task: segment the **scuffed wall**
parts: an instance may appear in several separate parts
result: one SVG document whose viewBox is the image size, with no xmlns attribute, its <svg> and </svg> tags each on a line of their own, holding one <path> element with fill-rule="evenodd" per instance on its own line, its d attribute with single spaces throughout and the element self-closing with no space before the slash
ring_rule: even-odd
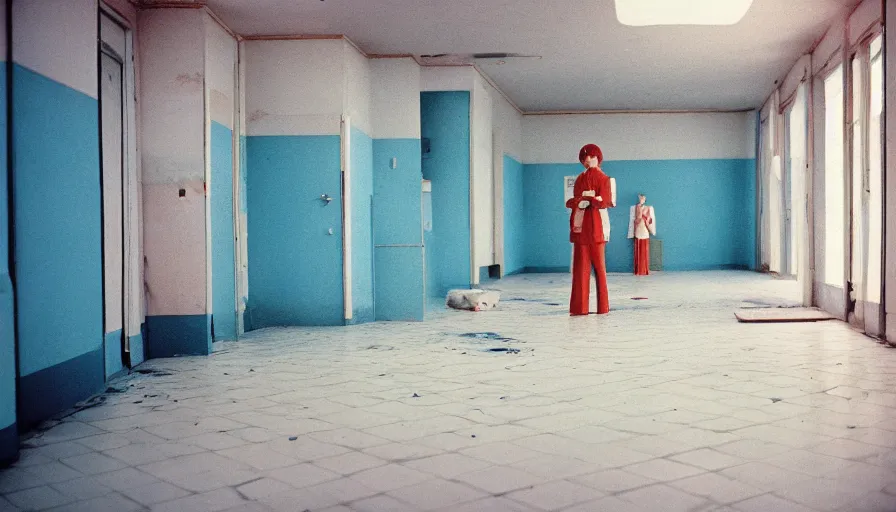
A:
<svg viewBox="0 0 896 512">
<path fill-rule="evenodd" d="M 206 186 L 205 97 L 206 64 L 204 51 L 206 28 L 203 11 L 198 9 L 150 9 L 140 13 L 139 35 L 142 47 L 154 50 L 144 51 L 141 63 L 142 166 L 144 219 L 145 271 L 149 357 L 160 357 L 186 353 L 208 353 L 210 349 L 209 250 L 207 243 L 208 203 Z"/>
</svg>

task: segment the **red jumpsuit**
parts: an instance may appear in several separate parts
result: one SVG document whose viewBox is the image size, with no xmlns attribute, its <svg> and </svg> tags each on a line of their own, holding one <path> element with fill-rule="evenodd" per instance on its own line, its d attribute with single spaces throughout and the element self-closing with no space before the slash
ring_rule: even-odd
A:
<svg viewBox="0 0 896 512">
<path fill-rule="evenodd" d="M 609 305 L 606 274 L 604 230 L 599 209 L 612 207 L 610 178 L 597 167 L 592 167 L 580 174 L 575 182 L 573 197 L 566 202 L 566 207 L 572 209 L 570 220 L 570 242 L 574 244 L 573 275 L 570 308 L 570 315 L 587 315 L 589 311 L 590 275 L 593 267 L 596 277 L 598 301 L 598 314 L 609 313 Z M 578 206 L 582 200 L 590 201 L 590 206 L 580 211 Z M 586 191 L 594 191 L 596 197 L 587 197 L 582 194 Z M 580 218 L 580 227 L 576 225 L 577 213 Z"/>
<path fill-rule="evenodd" d="M 628 238 L 634 238 L 634 275 L 649 275 L 649 236 L 656 234 L 654 211 L 653 207 L 640 204 L 631 207 L 629 231 Z"/>
</svg>

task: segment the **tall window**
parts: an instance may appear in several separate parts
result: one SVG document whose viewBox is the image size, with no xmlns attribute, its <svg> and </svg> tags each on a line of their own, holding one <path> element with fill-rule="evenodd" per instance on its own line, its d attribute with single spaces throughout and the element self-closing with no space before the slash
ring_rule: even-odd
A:
<svg viewBox="0 0 896 512">
<path fill-rule="evenodd" d="M 824 196 L 825 226 L 825 247 L 824 280 L 827 284 L 842 287 L 845 281 L 844 271 L 845 261 L 844 225 L 845 219 L 845 196 L 843 108 L 843 66 L 838 66 L 824 81 L 825 100 L 824 105 L 825 116 L 824 137 L 824 174 L 825 192 Z"/>
<path fill-rule="evenodd" d="M 881 300 L 881 284 L 882 218 L 883 214 L 882 195 L 883 153 L 882 142 L 884 93 L 882 47 L 881 36 L 877 36 L 870 45 L 870 100 L 868 145 L 869 149 L 868 160 L 868 173 L 865 185 L 865 191 L 868 195 L 868 226 L 867 283 L 866 298 L 868 302 L 880 304 Z"/>
</svg>

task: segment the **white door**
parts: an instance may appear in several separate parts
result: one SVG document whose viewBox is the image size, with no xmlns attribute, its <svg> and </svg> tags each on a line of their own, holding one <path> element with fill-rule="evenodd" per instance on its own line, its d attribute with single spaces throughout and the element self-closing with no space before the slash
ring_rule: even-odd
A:
<svg viewBox="0 0 896 512">
<path fill-rule="evenodd" d="M 799 85 L 794 102 L 787 110 L 785 116 L 786 156 L 787 218 L 787 232 L 785 258 L 787 265 L 787 273 L 796 277 L 802 291 L 802 301 L 805 306 L 810 306 L 812 301 L 812 277 L 810 271 L 809 230 L 808 203 L 808 172 L 807 159 L 808 119 L 807 96 L 805 86 Z"/>
<path fill-rule="evenodd" d="M 125 246 L 126 235 L 125 210 L 125 157 L 126 151 L 124 101 L 124 78 L 125 30 L 103 13 L 101 27 L 100 70 L 100 100 L 102 143 L 102 180 L 104 287 L 104 338 L 105 370 L 107 378 L 124 369 L 129 364 L 126 325 L 126 314 L 127 310 L 125 286 L 127 280 Z"/>
</svg>

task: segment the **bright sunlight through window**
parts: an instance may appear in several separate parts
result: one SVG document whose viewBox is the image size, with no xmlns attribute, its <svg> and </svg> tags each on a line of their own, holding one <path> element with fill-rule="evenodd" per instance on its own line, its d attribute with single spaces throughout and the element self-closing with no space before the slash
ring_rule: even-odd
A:
<svg viewBox="0 0 896 512">
<path fill-rule="evenodd" d="M 615 0 L 617 18 L 622 24 L 632 26 L 673 25 L 733 25 L 737 23 L 745 16 L 751 5 L 753 0 Z"/>
</svg>

